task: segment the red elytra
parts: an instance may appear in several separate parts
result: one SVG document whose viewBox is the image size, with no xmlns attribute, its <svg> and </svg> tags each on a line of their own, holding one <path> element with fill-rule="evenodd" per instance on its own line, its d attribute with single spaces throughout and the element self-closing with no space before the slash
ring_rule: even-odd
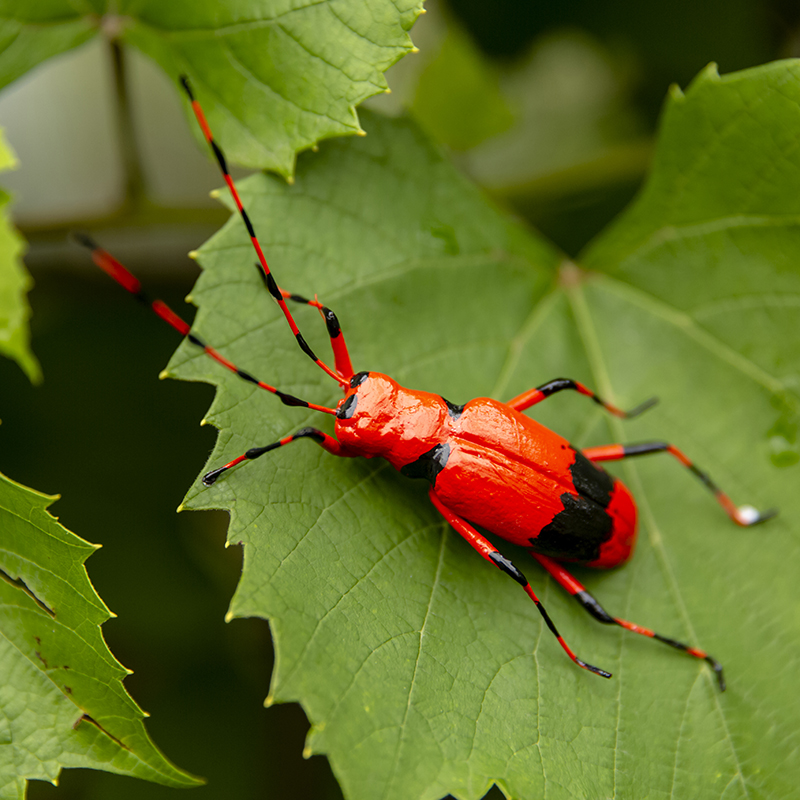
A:
<svg viewBox="0 0 800 800">
<path fill-rule="evenodd" d="M 334 437 L 310 426 L 269 445 L 252 448 L 241 456 L 203 476 L 203 484 L 211 487 L 229 469 L 301 438 L 310 438 L 334 456 L 383 458 L 404 475 L 429 481 L 429 498 L 444 518 L 479 554 L 520 583 L 569 657 L 582 668 L 610 679 L 611 673 L 580 660 L 564 641 L 524 575 L 475 526 L 527 549 L 546 571 L 597 620 L 650 637 L 710 663 L 723 691 L 725 686 L 721 664 L 705 652 L 608 613 L 563 566 L 566 561 L 604 569 L 618 566 L 631 556 L 637 538 L 637 511 L 629 490 L 597 463 L 666 451 L 700 479 L 735 523 L 748 527 L 772 517 L 776 511 L 759 512 L 750 506 L 738 507 L 674 445 L 659 441 L 576 449 L 567 440 L 521 413 L 559 391 L 570 390 L 583 394 L 618 417 L 630 418 L 652 406 L 654 398 L 627 413 L 606 402 L 582 384 L 562 377 L 531 389 L 506 403 L 479 397 L 460 407 L 435 394 L 404 388 L 387 375 L 374 372 L 354 372 L 337 316 L 321 303 L 278 288 L 219 148 L 186 77 L 182 82 L 201 128 L 217 160 L 258 256 L 258 268 L 267 289 L 280 307 L 301 349 L 345 390 L 335 409 L 313 404 L 286 393 L 242 370 L 192 332 L 189 325 L 160 300 L 149 300 L 132 274 L 84 233 L 77 240 L 89 248 L 96 264 L 209 356 L 242 379 L 278 396 L 285 405 L 305 407 L 335 416 Z M 334 370 L 322 363 L 307 344 L 288 309 L 287 300 L 317 307 L 326 323 L 334 357 Z"/>
</svg>

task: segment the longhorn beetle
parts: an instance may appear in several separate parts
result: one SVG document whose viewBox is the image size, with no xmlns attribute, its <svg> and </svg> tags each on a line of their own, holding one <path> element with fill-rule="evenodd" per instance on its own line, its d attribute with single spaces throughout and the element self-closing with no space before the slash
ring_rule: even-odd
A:
<svg viewBox="0 0 800 800">
<path fill-rule="evenodd" d="M 611 674 L 578 658 L 566 643 L 521 571 L 482 535 L 475 525 L 528 550 L 547 572 L 597 620 L 647 636 L 708 662 L 716 673 L 721 691 L 725 689 L 722 665 L 708 653 L 611 614 L 559 563 L 563 561 L 601 568 L 617 567 L 630 557 L 637 537 L 637 510 L 629 490 L 597 464 L 663 451 L 690 470 L 713 494 L 728 516 L 740 526 L 752 526 L 774 516 L 774 510 L 761 513 L 751 506 L 737 507 L 709 476 L 672 444 L 656 441 L 579 449 L 521 412 L 564 390 L 579 392 L 617 417 L 629 419 L 655 404 L 654 398 L 627 412 L 607 402 L 579 382 L 561 377 L 529 390 L 505 403 L 482 397 L 458 406 L 435 394 L 404 388 L 387 375 L 365 371 L 354 372 L 337 316 L 323 304 L 279 288 L 268 265 L 252 225 L 227 168 L 226 162 L 186 77 L 180 79 L 204 136 L 216 159 L 258 256 L 257 268 L 267 290 L 277 302 L 302 351 L 343 389 L 344 396 L 333 409 L 302 400 L 262 381 L 238 367 L 190 330 L 190 326 L 161 301 L 148 298 L 137 279 L 109 254 L 83 233 L 75 237 L 91 250 L 94 262 L 188 340 L 238 377 L 276 395 L 286 405 L 304 407 L 334 416 L 335 437 L 309 426 L 266 446 L 254 447 L 232 461 L 205 474 L 201 481 L 209 488 L 229 469 L 302 438 L 310 438 L 334 457 L 383 457 L 406 477 L 427 479 L 431 502 L 444 518 L 478 553 L 520 584 L 563 649 L 578 666 L 608 679 Z M 325 321 L 334 357 L 334 370 L 321 361 L 303 338 L 287 305 L 287 300 L 316 307 Z"/>
</svg>

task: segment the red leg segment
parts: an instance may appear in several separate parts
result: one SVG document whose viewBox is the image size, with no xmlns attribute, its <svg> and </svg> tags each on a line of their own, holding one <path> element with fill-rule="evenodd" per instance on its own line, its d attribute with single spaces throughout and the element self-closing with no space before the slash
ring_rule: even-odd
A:
<svg viewBox="0 0 800 800">
<path fill-rule="evenodd" d="M 228 170 L 222 151 L 214 139 L 199 102 L 195 98 L 187 77 L 181 76 L 180 81 L 190 101 L 194 113 L 206 139 L 218 163 L 224 179 L 230 191 L 247 230 L 256 253 L 266 286 L 281 309 L 300 347 L 319 367 L 343 386 L 347 386 L 350 375 L 346 378 L 333 371 L 315 355 L 301 334 L 288 308 L 283 295 L 270 270 L 248 214 L 244 208 L 237 190 Z"/>
<path fill-rule="evenodd" d="M 278 441 L 262 447 L 251 448 L 242 455 L 221 467 L 205 474 L 202 479 L 204 485 L 211 486 L 224 472 L 246 460 L 253 460 L 264 454 L 302 438 L 310 438 L 317 443 L 325 450 L 333 455 L 347 457 L 352 457 L 360 455 L 349 450 L 333 437 L 313 427 L 307 427 Z"/>
<path fill-rule="evenodd" d="M 667 637 L 662 636 L 647 628 L 620 618 L 614 617 L 607 613 L 599 603 L 562 565 L 546 556 L 537 553 L 531 550 L 531 554 L 564 589 L 578 601 L 583 608 L 599 621 L 605 624 L 616 624 L 630 631 L 652 638 L 707 662 L 711 665 L 717 677 L 721 691 L 725 691 L 725 684 L 722 667 L 718 661 L 703 651 Z"/>
<path fill-rule="evenodd" d="M 309 305 L 318 309 L 326 325 L 334 356 L 335 368 L 338 374 L 346 378 L 352 378 L 354 372 L 343 334 L 337 317 L 334 312 L 316 299 L 310 300 L 300 295 L 291 293 L 281 289 L 281 293 L 284 298 L 295 302 Z M 259 268 L 259 273 L 262 274 Z"/>
<path fill-rule="evenodd" d="M 536 606 L 550 630 L 557 639 L 561 646 L 574 663 L 589 671 L 606 678 L 612 677 L 611 673 L 589 664 L 579 659 L 562 638 L 541 602 L 535 594 L 525 576 L 484 537 L 474 529 L 471 525 L 448 509 L 431 488 L 429 494 L 434 505 L 452 527 L 483 557 L 492 563 L 519 583 Z"/>
<path fill-rule="evenodd" d="M 648 442 L 628 445 L 618 444 L 588 448 L 581 452 L 591 461 L 610 461 L 659 452 L 666 452 L 675 458 L 695 475 L 711 491 L 730 518 L 738 525 L 748 527 L 762 522 L 776 515 L 778 510 L 771 509 L 762 513 L 752 506 L 746 505 L 737 507 L 730 499 L 712 480 L 705 472 L 701 470 L 684 454 L 674 446 L 665 442 Z"/>
<path fill-rule="evenodd" d="M 244 370 L 239 368 L 196 335 L 191 332 L 190 325 L 160 299 L 151 300 L 142 289 L 140 281 L 111 255 L 99 247 L 87 234 L 75 234 L 75 239 L 90 250 L 94 262 L 98 266 L 141 302 L 151 308 L 153 312 L 182 335 L 187 337 L 190 342 L 203 350 L 205 354 L 242 379 L 276 395 L 285 405 L 307 407 L 314 410 L 335 415 L 336 410 L 305 401 L 284 392 L 258 379 Z"/>
<path fill-rule="evenodd" d="M 614 415 L 618 417 L 627 419 L 637 416 L 657 403 L 657 398 L 651 398 L 630 411 L 624 411 L 603 400 L 584 385 L 571 379 L 559 378 L 527 391 L 509 401 L 508 405 L 518 411 L 522 411 L 542 401 L 554 393 L 566 390 L 572 390 L 588 397 Z"/>
</svg>

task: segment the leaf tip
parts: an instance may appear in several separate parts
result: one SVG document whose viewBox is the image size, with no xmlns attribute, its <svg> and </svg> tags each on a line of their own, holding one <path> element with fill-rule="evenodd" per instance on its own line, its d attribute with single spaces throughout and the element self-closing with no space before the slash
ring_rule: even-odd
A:
<svg viewBox="0 0 800 800">
<path fill-rule="evenodd" d="M 180 513 L 185 510 L 185 507 L 183 503 L 181 503 L 176 509 L 176 513 Z"/>
<path fill-rule="evenodd" d="M 170 377 L 170 375 L 167 369 L 165 369 L 160 372 L 158 376 L 159 380 L 163 380 L 169 377 Z"/>
<path fill-rule="evenodd" d="M 232 610 L 229 610 L 225 615 L 224 620 L 227 624 L 235 618 L 235 616 Z"/>
<path fill-rule="evenodd" d="M 269 694 L 268 694 L 263 703 L 264 708 L 268 708 L 272 706 L 274 702 L 274 697 L 271 693 Z"/>
<path fill-rule="evenodd" d="M 304 759 L 309 759 L 313 754 L 313 752 L 310 746 L 306 745 L 302 751 L 302 755 Z"/>
<path fill-rule="evenodd" d="M 214 189 L 209 192 L 209 197 L 214 200 L 218 199 L 221 195 L 220 190 L 218 189 Z"/>
<path fill-rule="evenodd" d="M 208 424 L 209 424 L 207 419 L 205 417 L 201 419 L 200 423 L 199 423 L 201 427 L 205 426 Z"/>
<path fill-rule="evenodd" d="M 188 252 L 188 257 L 193 260 L 196 260 L 198 256 L 198 251 L 196 250 L 192 250 Z"/>
</svg>

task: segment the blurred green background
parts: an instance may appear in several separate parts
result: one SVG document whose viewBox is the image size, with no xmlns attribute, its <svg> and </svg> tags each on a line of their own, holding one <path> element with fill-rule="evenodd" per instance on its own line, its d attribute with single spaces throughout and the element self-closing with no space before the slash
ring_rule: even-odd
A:
<svg viewBox="0 0 800 800">
<path fill-rule="evenodd" d="M 174 514 L 184 492 L 203 467 L 216 433 L 198 425 L 212 398 L 212 387 L 157 380 L 178 339 L 88 263 L 86 254 L 66 241 L 69 229 L 85 228 L 149 283 L 150 291 L 191 316 L 183 301 L 198 272 L 186 254 L 220 226 L 228 215 L 206 196 L 221 180 L 194 141 L 173 87 L 146 61 L 125 52 L 116 71 L 110 44 L 96 42 L 44 65 L 0 94 L 0 120 L 23 165 L 4 183 L 17 195 L 16 220 L 30 244 L 27 261 L 36 283 L 31 299 L 33 347 L 44 369 L 44 384 L 33 388 L 13 362 L 0 362 L 0 471 L 39 490 L 63 495 L 51 510 L 74 532 L 105 547 L 88 561 L 89 577 L 117 618 L 103 626 L 111 651 L 134 672 L 125 684 L 138 703 L 153 715 L 146 724 L 156 743 L 180 766 L 208 778 L 208 786 L 192 791 L 205 800 L 226 797 L 333 798 L 341 796 L 325 759 L 301 757 L 307 721 L 296 705 L 263 709 L 273 657 L 268 626 L 263 620 L 223 621 L 242 563 L 238 548 L 224 549 L 226 514 Z M 660 106 L 670 82 L 684 86 L 711 60 L 723 73 L 800 53 L 800 5 L 787 0 L 547 2 L 454 0 L 432 6 L 411 33 L 421 52 L 402 61 L 387 75 L 393 94 L 371 103 L 391 114 L 409 106 L 423 127 L 449 149 L 454 160 L 504 206 L 531 222 L 572 256 L 630 201 L 645 174 Z M 100 772 L 66 770 L 59 789 L 33 781 L 30 798 L 155 798 L 173 796 L 174 790 Z"/>
</svg>

